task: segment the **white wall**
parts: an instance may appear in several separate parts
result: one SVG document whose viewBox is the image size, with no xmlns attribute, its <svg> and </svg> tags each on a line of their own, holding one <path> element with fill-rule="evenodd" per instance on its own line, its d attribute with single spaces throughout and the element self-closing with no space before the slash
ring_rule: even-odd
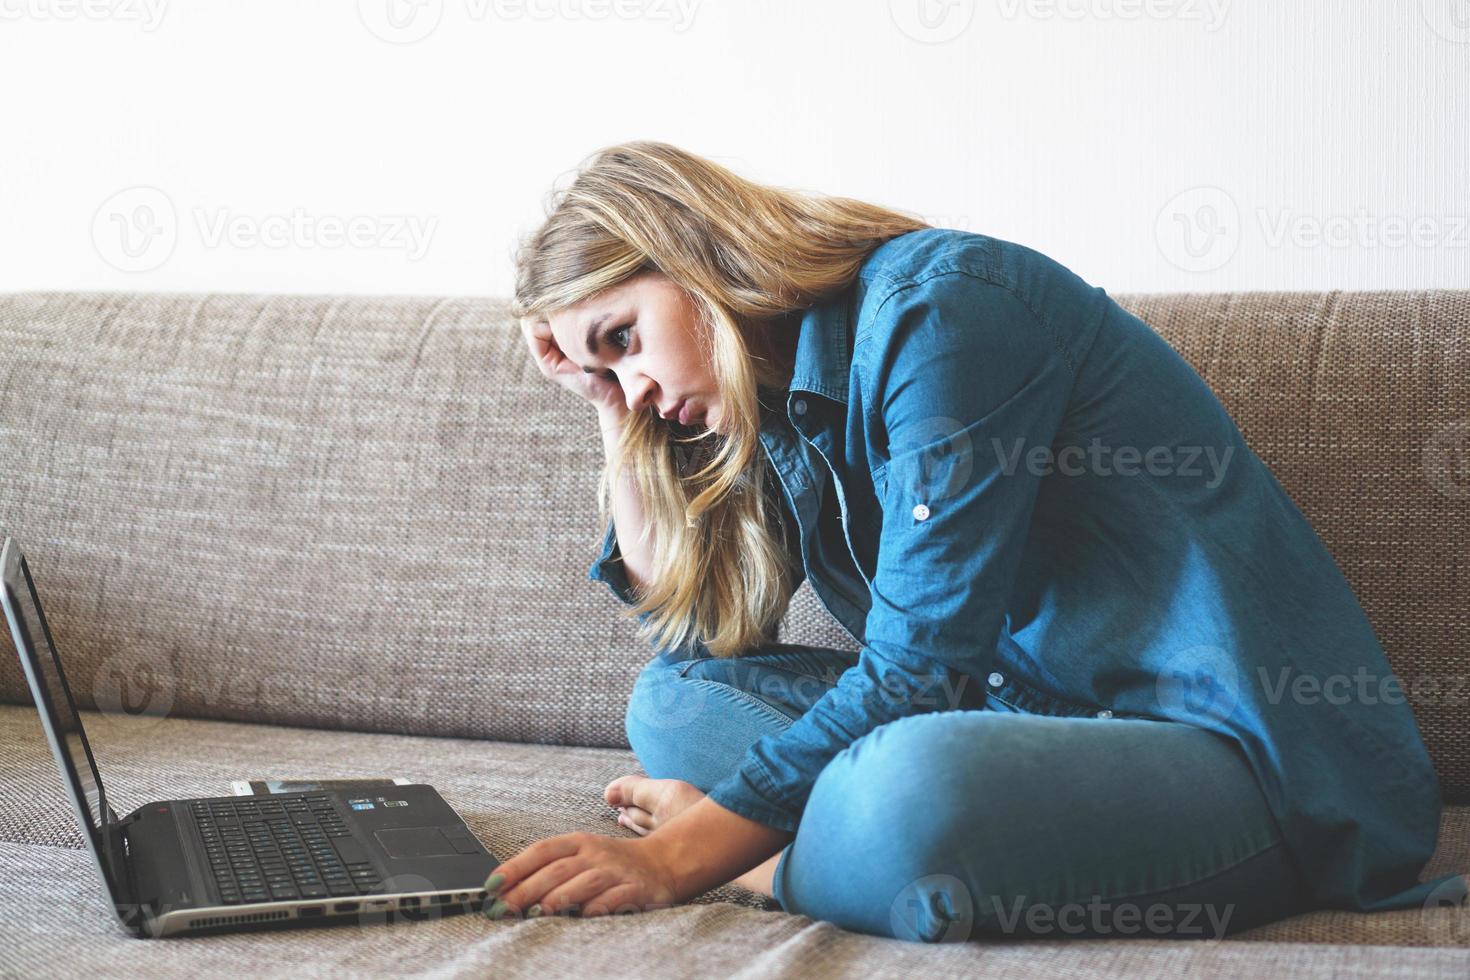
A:
<svg viewBox="0 0 1470 980">
<path fill-rule="evenodd" d="M 596 147 L 630 138 L 668 139 L 766 182 L 865 198 L 1042 249 L 1108 291 L 1470 287 L 1470 0 L 791 0 L 322 0 L 267 4 L 222 0 L 0 0 L 0 290 L 61 289 L 508 294 L 512 244 L 538 220 L 547 190 Z M 317 235 L 352 222 L 353 239 L 328 246 Z"/>
</svg>

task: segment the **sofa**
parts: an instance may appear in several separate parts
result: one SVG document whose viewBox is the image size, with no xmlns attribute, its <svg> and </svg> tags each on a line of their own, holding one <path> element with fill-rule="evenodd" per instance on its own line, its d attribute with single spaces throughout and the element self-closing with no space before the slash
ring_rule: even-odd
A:
<svg viewBox="0 0 1470 980">
<path fill-rule="evenodd" d="M 114 810 L 183 797 L 229 795 L 231 780 L 262 776 L 401 777 L 432 784 L 501 860 L 540 838 L 578 830 L 630 837 L 600 795 L 610 779 L 641 770 L 625 739 L 624 712 L 634 678 L 653 653 L 636 642 L 626 607 L 588 575 L 605 539 L 594 501 L 602 450 L 593 409 L 539 375 L 501 298 L 66 292 L 0 295 L 0 530 L 25 548 Z M 782 910 L 772 900 L 729 883 L 676 907 L 629 915 L 492 921 L 473 913 L 147 940 L 127 936 L 104 901 L 6 631 L 0 648 L 0 976 L 576 976 L 592 969 L 641 976 L 1258 976 L 1470 977 L 1470 908 L 1451 904 L 1374 914 L 1319 909 L 1220 939 L 1038 938 L 925 945 L 859 934 Z M 1421 877 L 1470 870 L 1470 290 L 1144 294 L 1115 296 L 1181 352 L 1210 385 L 1322 537 L 1362 602 L 1411 701 L 1445 796 L 1438 850 Z M 858 649 L 803 584 L 780 628 L 781 641 Z"/>
</svg>

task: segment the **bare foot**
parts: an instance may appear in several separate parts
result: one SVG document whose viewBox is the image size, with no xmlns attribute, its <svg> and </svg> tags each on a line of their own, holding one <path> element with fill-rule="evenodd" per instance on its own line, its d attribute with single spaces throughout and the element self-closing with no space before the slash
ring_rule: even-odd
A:
<svg viewBox="0 0 1470 980">
<path fill-rule="evenodd" d="M 641 775 L 633 774 L 620 777 L 608 784 L 604 791 L 604 799 L 619 811 L 618 823 L 643 837 L 707 795 L 688 782 L 672 779 L 656 779 Z M 772 881 L 774 870 L 780 856 L 780 852 L 732 881 L 749 890 L 772 897 Z"/>
<path fill-rule="evenodd" d="M 604 791 L 604 799 L 619 811 L 618 823 L 643 837 L 707 795 L 690 783 L 674 779 L 658 779 L 634 774 L 620 777 L 608 784 Z"/>
</svg>

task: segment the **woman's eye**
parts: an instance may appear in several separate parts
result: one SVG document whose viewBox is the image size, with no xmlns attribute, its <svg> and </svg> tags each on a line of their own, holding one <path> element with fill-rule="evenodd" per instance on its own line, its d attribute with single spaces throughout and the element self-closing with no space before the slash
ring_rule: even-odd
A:
<svg viewBox="0 0 1470 980">
<path fill-rule="evenodd" d="M 631 330 L 631 326 L 622 326 L 609 332 L 607 336 L 610 341 L 621 333 Z M 613 346 L 626 350 L 628 346 L 627 342 L 622 343 L 613 343 Z"/>
</svg>

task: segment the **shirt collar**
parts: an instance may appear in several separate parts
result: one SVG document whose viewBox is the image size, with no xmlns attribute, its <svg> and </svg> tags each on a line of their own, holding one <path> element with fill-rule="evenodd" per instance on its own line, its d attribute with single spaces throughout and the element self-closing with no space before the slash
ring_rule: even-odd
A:
<svg viewBox="0 0 1470 980">
<path fill-rule="evenodd" d="M 798 390 L 818 394 L 841 403 L 845 408 L 849 395 L 849 379 L 852 356 L 852 309 L 853 289 L 849 287 L 827 301 L 812 306 L 805 310 L 800 323 L 792 377 L 788 387 L 793 392 Z"/>
</svg>

